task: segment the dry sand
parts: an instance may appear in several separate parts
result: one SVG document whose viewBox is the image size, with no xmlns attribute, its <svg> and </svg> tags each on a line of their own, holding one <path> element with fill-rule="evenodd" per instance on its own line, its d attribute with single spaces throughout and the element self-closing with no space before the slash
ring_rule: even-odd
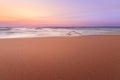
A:
<svg viewBox="0 0 120 80">
<path fill-rule="evenodd" d="M 70 37 L 50 38 L 40 38 L 12 39 L 1 39 L 0 42 L 0 80 L 120 80 L 120 36 L 86 36 L 82 37 Z"/>
</svg>

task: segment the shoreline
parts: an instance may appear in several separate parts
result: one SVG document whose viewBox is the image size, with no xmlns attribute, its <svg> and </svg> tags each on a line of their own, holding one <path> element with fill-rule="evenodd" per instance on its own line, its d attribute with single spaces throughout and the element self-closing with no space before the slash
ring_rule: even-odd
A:
<svg viewBox="0 0 120 80">
<path fill-rule="evenodd" d="M 36 39 L 49 38 L 76 38 L 80 37 L 78 38 L 83 37 L 96 37 L 97 36 L 98 37 L 107 36 L 105 37 L 112 36 L 110 37 L 115 36 L 120 36 L 120 34 L 105 34 L 101 35 L 87 35 L 75 36 L 51 36 L 39 37 L 19 37 L 7 38 L 0 38 L 0 40 L 5 39 L 34 39 L 38 38 Z"/>
</svg>

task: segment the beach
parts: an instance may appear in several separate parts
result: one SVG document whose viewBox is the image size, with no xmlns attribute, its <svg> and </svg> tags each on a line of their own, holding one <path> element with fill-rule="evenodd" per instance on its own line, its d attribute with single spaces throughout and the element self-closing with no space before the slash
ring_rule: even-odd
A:
<svg viewBox="0 0 120 80">
<path fill-rule="evenodd" d="M 22 38 L 4 39 L 0 39 L 0 80 L 120 80 L 120 36 L 118 35 L 105 35 L 101 36 L 90 36 L 70 37 L 58 37 L 30 38 Z"/>
</svg>

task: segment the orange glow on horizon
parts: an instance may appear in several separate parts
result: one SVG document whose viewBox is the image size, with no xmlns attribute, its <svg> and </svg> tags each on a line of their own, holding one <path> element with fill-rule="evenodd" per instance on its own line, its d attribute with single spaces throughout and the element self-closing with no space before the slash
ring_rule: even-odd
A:
<svg viewBox="0 0 120 80">
<path fill-rule="evenodd" d="M 20 23 L 29 24 L 27 23 L 32 24 L 47 23 L 51 22 L 51 18 L 54 17 L 52 15 L 52 11 L 46 10 L 44 6 L 44 8 L 40 8 L 39 10 L 34 7 L 30 6 L 25 7 L 27 6 L 12 6 L 6 7 L 3 5 L 1 5 L 0 8 L 1 13 L 0 14 L 0 22 L 9 22 L 16 23 Z"/>
<path fill-rule="evenodd" d="M 0 12 L 1 10 L 0 17 L 0 22 L 3 23 L 18 25 L 34 25 L 32 26 L 37 25 L 41 25 L 54 26 L 73 24 L 72 23 L 74 24 L 74 22 L 68 19 L 62 19 L 58 17 L 57 18 L 54 14 L 54 11 L 47 9 L 47 7 L 43 7 L 38 9 L 36 7 L 23 5 L 24 6 L 14 5 L 9 5 L 9 7 L 7 6 L 6 8 L 4 5 L 0 5 Z"/>
</svg>

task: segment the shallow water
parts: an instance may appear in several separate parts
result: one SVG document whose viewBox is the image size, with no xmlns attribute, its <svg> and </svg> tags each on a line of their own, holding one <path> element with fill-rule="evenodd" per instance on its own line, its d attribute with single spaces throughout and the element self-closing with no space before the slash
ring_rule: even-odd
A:
<svg viewBox="0 0 120 80">
<path fill-rule="evenodd" d="M 120 28 L 81 28 L 77 27 L 77 28 L 72 27 L 68 28 L 14 28 L 2 27 L 4 28 L 0 28 L 0 38 L 16 38 L 31 37 L 50 37 L 65 36 L 78 36 L 93 35 L 120 35 Z"/>
</svg>

